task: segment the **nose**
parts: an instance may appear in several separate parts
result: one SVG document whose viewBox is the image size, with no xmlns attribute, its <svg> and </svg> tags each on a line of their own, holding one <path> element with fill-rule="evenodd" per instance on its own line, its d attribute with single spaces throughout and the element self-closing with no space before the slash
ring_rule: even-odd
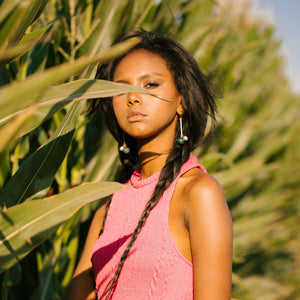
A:
<svg viewBox="0 0 300 300">
<path fill-rule="evenodd" d="M 130 106 L 134 105 L 135 104 L 140 104 L 142 103 L 142 99 L 140 94 L 138 93 L 133 92 L 129 92 L 128 94 L 127 105 Z"/>
</svg>

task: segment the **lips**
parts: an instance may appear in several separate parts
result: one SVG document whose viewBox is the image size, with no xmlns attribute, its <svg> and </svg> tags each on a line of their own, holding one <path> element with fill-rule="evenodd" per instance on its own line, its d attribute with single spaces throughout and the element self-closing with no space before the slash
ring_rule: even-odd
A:
<svg viewBox="0 0 300 300">
<path fill-rule="evenodd" d="M 142 120 L 146 115 L 138 111 L 132 111 L 128 113 L 127 117 L 127 121 L 131 123 L 132 122 L 136 122 Z"/>
</svg>

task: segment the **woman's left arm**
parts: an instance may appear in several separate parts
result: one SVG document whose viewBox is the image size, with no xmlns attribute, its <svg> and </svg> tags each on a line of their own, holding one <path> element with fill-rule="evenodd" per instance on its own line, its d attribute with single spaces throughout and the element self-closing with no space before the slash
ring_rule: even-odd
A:
<svg viewBox="0 0 300 300">
<path fill-rule="evenodd" d="M 202 174 L 191 182 L 187 188 L 187 204 L 186 215 L 189 231 L 192 256 L 194 271 L 194 300 L 229 300 L 231 296 L 232 255 L 233 232 L 231 217 L 223 191 L 218 182 L 211 176 L 207 174 Z"/>
</svg>

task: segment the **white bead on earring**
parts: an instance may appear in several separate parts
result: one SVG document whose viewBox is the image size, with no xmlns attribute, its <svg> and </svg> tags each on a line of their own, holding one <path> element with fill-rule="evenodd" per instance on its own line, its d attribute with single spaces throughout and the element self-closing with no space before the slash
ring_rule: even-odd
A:
<svg viewBox="0 0 300 300">
<path fill-rule="evenodd" d="M 120 146 L 119 150 L 122 152 L 124 152 L 124 154 L 126 154 L 130 153 L 130 149 L 131 148 L 127 147 L 125 140 L 124 131 L 123 134 L 123 144 L 124 145 Z"/>
<path fill-rule="evenodd" d="M 121 152 L 124 152 L 124 154 L 128 154 L 130 152 L 130 148 L 128 147 L 127 146 L 125 142 L 119 149 Z"/>
<path fill-rule="evenodd" d="M 188 137 L 184 135 L 183 134 L 183 129 L 182 120 L 182 116 L 179 116 L 180 133 L 180 139 L 179 137 L 178 142 L 181 146 L 182 145 L 187 141 L 188 141 Z"/>
</svg>

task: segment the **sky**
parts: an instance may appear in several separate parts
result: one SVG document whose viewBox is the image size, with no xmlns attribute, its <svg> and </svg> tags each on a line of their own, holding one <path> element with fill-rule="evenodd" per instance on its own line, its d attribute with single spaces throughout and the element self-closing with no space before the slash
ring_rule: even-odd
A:
<svg viewBox="0 0 300 300">
<path fill-rule="evenodd" d="M 287 77 L 290 81 L 293 91 L 300 94 L 300 0 L 254 0 L 254 9 L 257 13 L 261 14 L 270 20 L 276 26 L 276 35 L 282 42 L 282 48 L 281 50 L 287 61 L 286 72 Z"/>
</svg>

